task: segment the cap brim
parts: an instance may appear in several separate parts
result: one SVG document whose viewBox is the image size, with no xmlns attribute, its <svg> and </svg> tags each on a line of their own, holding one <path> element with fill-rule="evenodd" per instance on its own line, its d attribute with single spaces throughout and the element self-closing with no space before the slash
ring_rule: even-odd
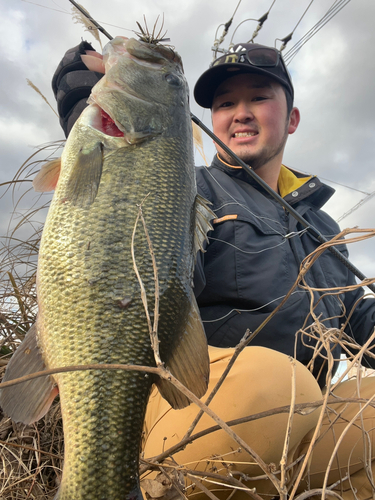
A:
<svg viewBox="0 0 375 500">
<path fill-rule="evenodd" d="M 227 79 L 235 76 L 239 74 L 244 74 L 248 73 L 265 75 L 277 81 L 287 89 L 286 82 L 266 69 L 243 64 L 241 63 L 231 63 L 229 64 L 223 64 L 209 68 L 207 71 L 203 73 L 196 83 L 194 90 L 194 97 L 197 103 L 204 108 L 211 108 L 214 96 L 218 87 Z"/>
</svg>

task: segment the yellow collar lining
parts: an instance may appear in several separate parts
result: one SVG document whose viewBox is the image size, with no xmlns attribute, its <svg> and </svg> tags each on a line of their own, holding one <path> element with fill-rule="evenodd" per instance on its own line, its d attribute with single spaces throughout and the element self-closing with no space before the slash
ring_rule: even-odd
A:
<svg viewBox="0 0 375 500">
<path fill-rule="evenodd" d="M 282 164 L 278 180 L 278 187 L 280 195 L 284 198 L 286 196 L 290 193 L 297 190 L 304 184 L 312 178 L 312 176 L 302 177 L 297 177 L 293 172 L 283 165 Z"/>
<path fill-rule="evenodd" d="M 292 192 L 297 190 L 314 176 L 298 177 L 290 170 L 285 166 L 281 164 L 281 167 L 278 179 L 278 187 L 280 195 L 283 198 Z M 218 159 L 227 166 L 234 169 L 242 169 L 242 166 L 234 166 L 229 164 L 219 157 L 218 152 L 217 154 Z"/>
</svg>

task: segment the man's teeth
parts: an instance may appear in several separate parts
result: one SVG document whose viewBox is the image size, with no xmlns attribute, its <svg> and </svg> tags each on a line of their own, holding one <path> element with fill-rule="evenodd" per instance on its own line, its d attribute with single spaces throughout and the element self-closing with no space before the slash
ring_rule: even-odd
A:
<svg viewBox="0 0 375 500">
<path fill-rule="evenodd" d="M 237 137 L 242 137 L 255 136 L 256 134 L 256 132 L 242 132 L 238 133 L 235 133 L 234 136 Z"/>
</svg>

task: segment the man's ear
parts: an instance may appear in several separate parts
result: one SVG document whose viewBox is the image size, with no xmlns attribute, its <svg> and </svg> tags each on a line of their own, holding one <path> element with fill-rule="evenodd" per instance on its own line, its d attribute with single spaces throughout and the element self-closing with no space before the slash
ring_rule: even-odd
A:
<svg viewBox="0 0 375 500">
<path fill-rule="evenodd" d="M 291 111 L 289 119 L 288 134 L 293 134 L 296 130 L 299 124 L 300 120 L 300 113 L 298 108 L 294 107 Z"/>
</svg>

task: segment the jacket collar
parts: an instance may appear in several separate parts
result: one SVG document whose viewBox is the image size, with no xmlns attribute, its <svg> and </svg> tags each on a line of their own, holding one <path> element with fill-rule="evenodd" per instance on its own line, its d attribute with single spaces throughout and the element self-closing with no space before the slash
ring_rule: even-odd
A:
<svg viewBox="0 0 375 500">
<path fill-rule="evenodd" d="M 303 200 L 308 203 L 314 208 L 319 209 L 331 198 L 335 191 L 334 189 L 320 181 L 316 175 L 306 176 L 306 175 L 282 165 L 278 181 L 280 194 L 290 205 L 294 205 Z M 233 166 L 225 162 L 219 158 L 218 154 L 216 154 L 210 167 L 216 168 L 223 171 L 230 176 L 251 184 L 257 189 L 263 191 L 262 187 L 240 166 Z"/>
</svg>

